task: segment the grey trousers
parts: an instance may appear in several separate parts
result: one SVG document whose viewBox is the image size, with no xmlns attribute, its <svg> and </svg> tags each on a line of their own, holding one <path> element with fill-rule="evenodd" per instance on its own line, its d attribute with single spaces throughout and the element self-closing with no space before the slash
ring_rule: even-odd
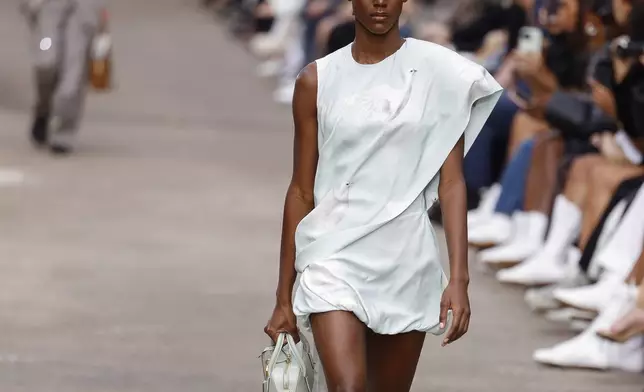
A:
<svg viewBox="0 0 644 392">
<path fill-rule="evenodd" d="M 82 116 L 88 83 L 89 49 L 97 27 L 90 15 L 95 11 L 93 4 L 80 0 L 41 0 L 33 7 L 24 9 L 32 32 L 32 48 L 37 97 L 34 113 L 38 116 L 48 116 L 50 120 L 50 141 L 54 144 L 71 145 L 78 128 Z"/>
</svg>

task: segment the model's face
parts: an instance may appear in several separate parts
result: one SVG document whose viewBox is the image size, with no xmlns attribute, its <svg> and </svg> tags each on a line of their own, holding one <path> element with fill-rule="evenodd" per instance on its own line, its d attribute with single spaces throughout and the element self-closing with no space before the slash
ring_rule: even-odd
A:
<svg viewBox="0 0 644 392">
<path fill-rule="evenodd" d="M 402 11 L 403 5 L 407 0 L 349 0 L 352 2 L 354 15 L 357 22 L 365 28 L 366 30 L 375 35 L 384 35 L 397 25 Z"/>
<path fill-rule="evenodd" d="M 612 3 L 613 11 L 613 15 L 616 23 L 620 26 L 624 26 L 627 22 L 631 9 L 631 4 L 629 0 L 613 0 Z"/>
</svg>

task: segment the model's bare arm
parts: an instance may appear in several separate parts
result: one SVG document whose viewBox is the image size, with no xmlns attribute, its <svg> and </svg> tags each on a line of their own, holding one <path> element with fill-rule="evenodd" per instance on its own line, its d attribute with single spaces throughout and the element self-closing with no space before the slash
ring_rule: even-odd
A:
<svg viewBox="0 0 644 392">
<path fill-rule="evenodd" d="M 467 291 L 469 283 L 467 229 L 467 211 L 466 188 L 463 173 L 462 165 L 464 153 L 464 140 L 462 137 L 448 156 L 440 171 L 439 196 L 447 243 L 450 268 L 450 279 L 449 284 L 443 295 L 441 303 L 441 323 L 446 321 L 447 311 L 451 309 L 454 317 L 452 325 L 445 338 L 443 345 L 448 344 L 458 339 L 466 333 L 469 325 L 470 309 L 469 300 Z"/>
<path fill-rule="evenodd" d="M 276 295 L 276 305 L 273 315 L 266 328 L 266 333 L 274 339 L 279 332 L 288 332 L 296 335 L 297 330 L 292 309 L 292 294 L 296 276 L 295 265 L 295 231 L 298 224 L 314 208 L 314 182 L 318 160 L 317 139 L 317 71 L 315 63 L 306 66 L 297 78 L 293 100 L 294 138 L 293 163 L 292 178 L 287 191 L 284 209 L 280 258 L 279 277 Z"/>
<path fill-rule="evenodd" d="M 440 172 L 439 196 L 448 248 L 450 267 L 450 281 L 459 281 L 467 284 L 469 280 L 467 257 L 468 246 L 467 239 L 467 208 L 466 189 L 462 166 L 464 151 L 464 141 L 462 137 L 448 156 Z"/>
<path fill-rule="evenodd" d="M 297 79 L 293 102 L 293 115 L 295 128 L 294 137 L 293 166 L 292 178 L 287 191 L 284 210 L 280 258 L 280 274 L 277 293 L 278 301 L 290 303 L 295 277 L 294 263 L 295 259 L 295 249 L 294 236 L 296 227 L 299 223 L 314 207 L 313 190 L 318 158 L 317 139 L 317 107 L 316 103 L 317 87 L 317 73 L 314 62 L 304 69 Z"/>
</svg>

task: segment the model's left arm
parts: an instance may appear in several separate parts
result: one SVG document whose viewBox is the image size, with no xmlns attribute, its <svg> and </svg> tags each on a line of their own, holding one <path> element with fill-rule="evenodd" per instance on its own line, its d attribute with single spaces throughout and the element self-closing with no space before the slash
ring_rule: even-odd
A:
<svg viewBox="0 0 644 392">
<path fill-rule="evenodd" d="M 452 311 L 453 318 L 452 325 L 444 339 L 442 345 L 444 346 L 458 339 L 467 332 L 470 318 L 470 309 L 468 293 L 469 277 L 468 265 L 467 214 L 466 188 L 463 173 L 464 139 L 462 136 L 445 160 L 440 172 L 439 195 L 440 205 L 442 210 L 443 222 L 447 243 L 450 268 L 450 276 L 449 283 L 443 294 L 441 302 L 441 327 L 445 326 L 448 310 Z"/>
<path fill-rule="evenodd" d="M 441 300 L 440 318 L 441 330 L 446 326 L 448 313 L 451 309 L 453 320 L 442 343 L 444 346 L 457 340 L 467 332 L 470 319 L 470 307 L 468 293 L 469 280 L 468 261 L 467 221 L 467 205 L 466 188 L 463 170 L 464 157 L 483 127 L 499 99 L 503 90 L 496 80 L 481 66 L 452 53 L 445 52 L 443 57 L 447 60 L 440 63 L 441 83 L 437 84 L 442 97 L 448 97 L 451 105 L 443 109 L 447 121 L 440 137 L 441 143 L 449 152 L 441 167 L 438 188 L 438 192 L 447 242 L 450 267 L 450 278 Z"/>
</svg>

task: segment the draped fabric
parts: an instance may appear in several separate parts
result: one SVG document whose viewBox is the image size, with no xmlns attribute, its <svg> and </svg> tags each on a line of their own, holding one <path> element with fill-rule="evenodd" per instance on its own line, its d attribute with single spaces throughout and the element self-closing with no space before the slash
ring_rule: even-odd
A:
<svg viewBox="0 0 644 392">
<path fill-rule="evenodd" d="M 426 212 L 437 199 L 440 168 L 462 135 L 468 151 L 501 94 L 502 89 L 485 69 L 450 50 L 424 41 L 408 39 L 398 51 L 377 64 L 363 65 L 353 59 L 350 45 L 318 61 L 318 136 L 319 158 L 315 184 L 315 209 L 299 223 L 296 233 L 296 267 L 300 277 L 294 300 L 294 310 L 306 327 L 309 314 L 338 310 L 351 311 L 373 331 L 383 334 L 394 334 L 417 330 L 438 333 L 439 301 L 447 280 L 441 266 L 434 232 Z"/>
</svg>

